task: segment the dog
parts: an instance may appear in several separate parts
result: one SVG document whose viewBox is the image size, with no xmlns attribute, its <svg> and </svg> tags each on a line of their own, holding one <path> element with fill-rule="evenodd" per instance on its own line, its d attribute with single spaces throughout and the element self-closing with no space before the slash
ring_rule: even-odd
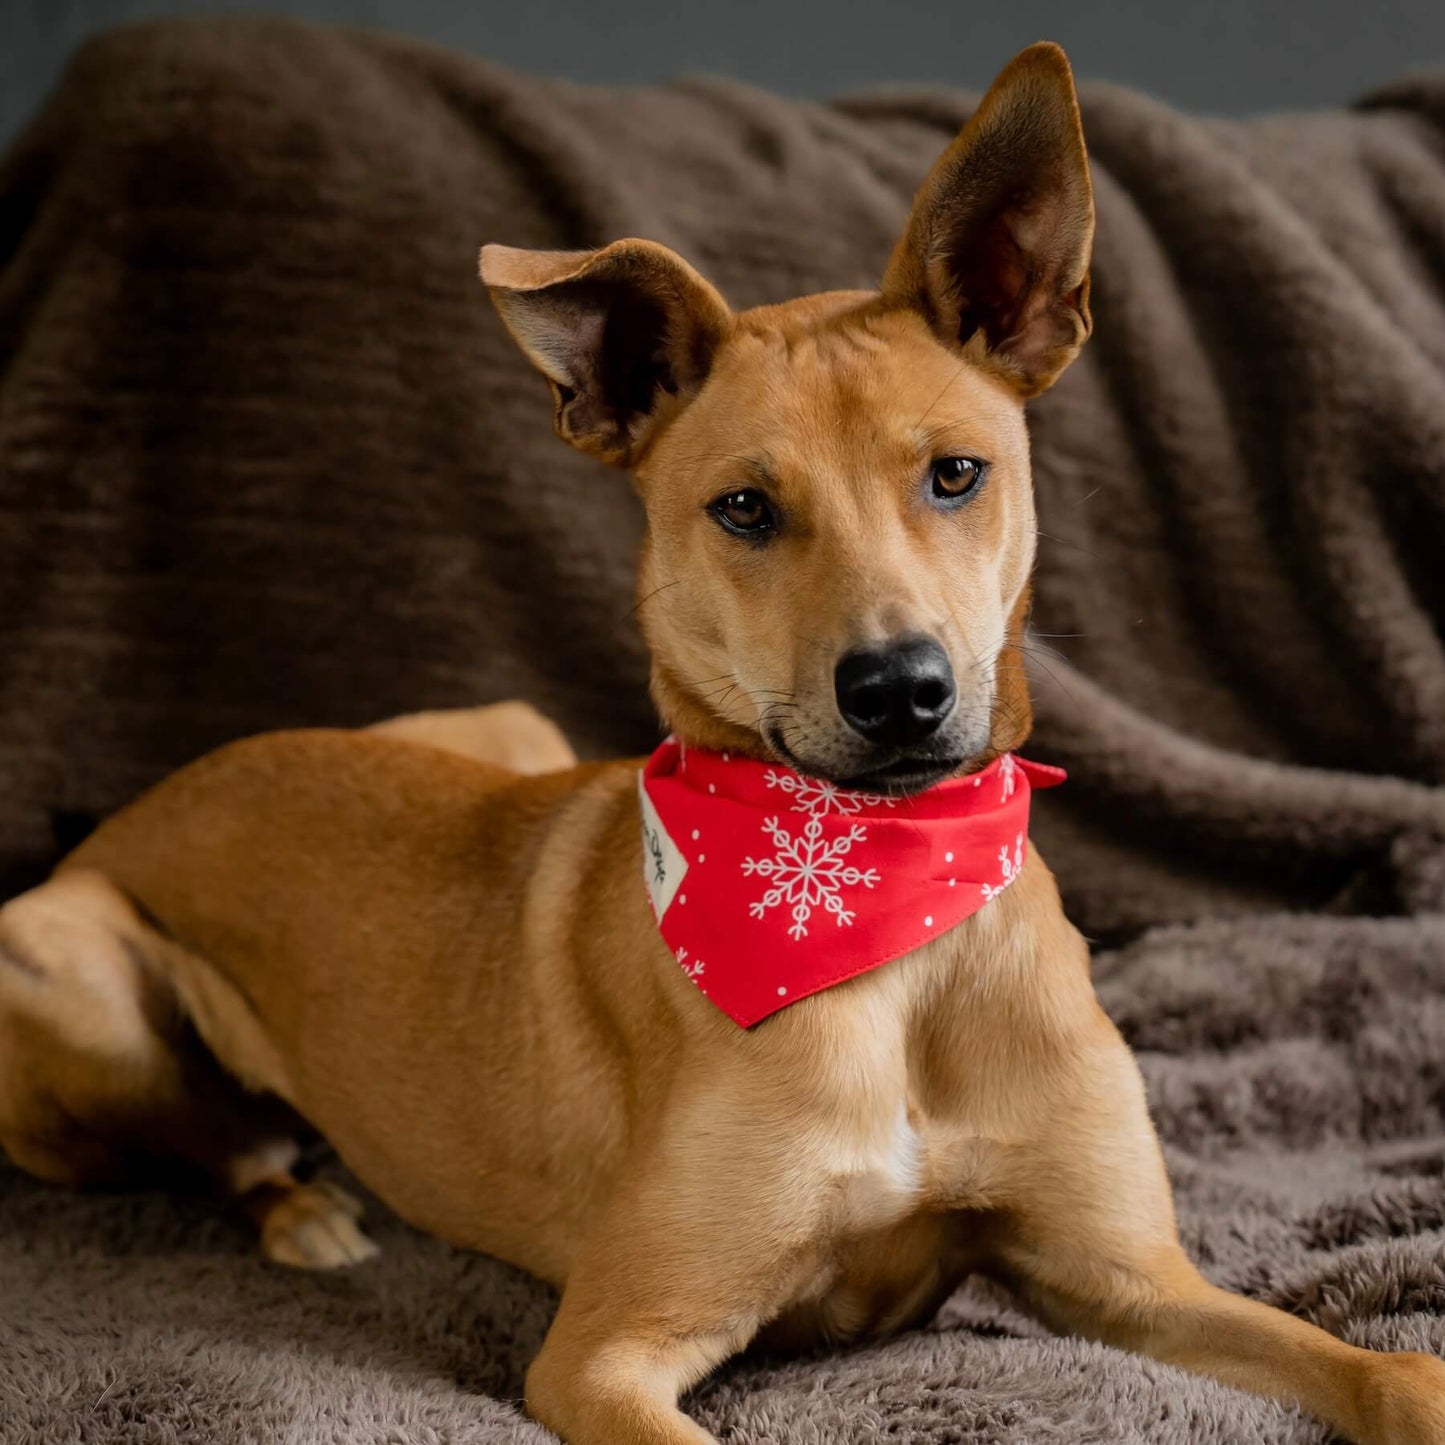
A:
<svg viewBox="0 0 1445 1445">
<path fill-rule="evenodd" d="M 651 804 L 636 761 L 577 764 L 557 730 L 515 703 L 500 711 L 416 716 L 372 731 L 295 731 L 242 740 L 189 765 L 102 825 L 44 883 L 0 911 L 0 1140 L 13 1160 L 42 1178 L 76 1186 L 191 1172 L 242 1200 L 270 1259 L 318 1268 L 355 1262 L 372 1250 L 346 1195 L 293 1177 L 298 1129 L 316 1128 L 373 1191 L 419 1228 L 513 1262 L 560 1287 L 560 1308 L 525 1383 L 527 1410 L 572 1445 L 692 1445 L 712 1439 L 678 1408 L 679 1394 L 753 1340 L 794 1348 L 846 1342 L 923 1322 L 972 1270 L 997 1276 L 1048 1323 L 1302 1406 L 1366 1445 L 1445 1442 L 1445 1364 L 1425 1354 L 1375 1354 L 1206 1282 L 1183 1252 L 1137 1066 L 1093 995 L 1086 944 L 1065 918 L 1051 873 L 1022 840 L 967 915 L 799 996 L 730 1016 L 712 982 L 667 942 L 665 828 L 640 838 Z M 1039 44 L 1012 61 L 924 182 L 876 292 L 829 293 L 738 313 L 677 254 L 641 239 L 568 254 L 485 247 L 480 271 L 507 328 L 552 387 L 557 432 L 576 448 L 633 472 L 648 518 L 638 581 L 655 698 L 678 764 L 819 793 L 839 806 L 911 817 L 986 776 L 1004 783 L 1031 721 L 1021 655 L 1036 534 L 1023 403 L 1052 384 L 1086 340 L 1094 203 L 1072 78 L 1061 50 Z M 788 894 L 768 860 L 750 858 L 718 896 L 747 904 L 759 926 L 793 909 L 790 933 L 844 947 L 854 908 Z M 882 875 L 839 865 L 861 898 Z M 782 927 L 766 966 L 789 957 Z"/>
</svg>

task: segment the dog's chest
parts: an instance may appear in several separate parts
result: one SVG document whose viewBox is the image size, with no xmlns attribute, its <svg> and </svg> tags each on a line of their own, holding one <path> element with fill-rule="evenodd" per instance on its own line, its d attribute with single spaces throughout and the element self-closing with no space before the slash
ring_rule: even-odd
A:
<svg viewBox="0 0 1445 1445">
<path fill-rule="evenodd" d="M 780 1346 L 804 1348 L 894 1331 L 928 1317 L 970 1267 L 965 1212 L 982 1206 L 981 1186 L 992 1147 L 983 1140 L 971 1139 L 901 1102 L 888 1127 L 873 1137 L 836 1143 L 827 1173 L 825 1219 L 798 1281 L 792 1304 L 769 1336 Z"/>
<path fill-rule="evenodd" d="M 924 1316 L 981 1257 L 988 1232 L 981 1217 L 1003 1206 L 1044 1114 L 1043 1061 L 1056 1055 L 1029 931 L 1016 923 L 1006 898 L 938 941 L 814 1000 L 812 1017 L 798 1013 L 792 1038 L 779 1029 L 778 1046 L 795 1071 L 797 1057 L 807 1056 L 807 1106 L 794 1115 L 798 1147 L 790 1154 L 791 1197 L 822 1201 L 791 1320 L 802 1340 L 850 1338 L 890 1329 Z"/>
<path fill-rule="evenodd" d="M 951 982 L 956 972 L 957 939 L 920 950 L 859 983 L 852 996 L 839 996 L 816 1059 L 814 1137 L 827 1141 L 818 1163 L 828 1177 L 837 1207 L 836 1227 L 845 1232 L 889 1227 L 917 1212 L 986 1208 L 992 1181 L 1008 1150 L 1005 1141 L 1019 1138 L 1031 1121 L 1009 1057 L 1014 1053 L 1001 1018 Z M 956 932 L 962 939 L 972 931 L 967 924 Z"/>
<path fill-rule="evenodd" d="M 837 1198 L 837 1227 L 842 1234 L 867 1233 L 899 1224 L 918 1213 L 983 1207 L 984 1181 L 997 1147 L 953 1119 L 930 1117 L 912 1101 L 900 1097 L 889 1121 L 863 1138 L 839 1143 L 830 1173 Z"/>
</svg>

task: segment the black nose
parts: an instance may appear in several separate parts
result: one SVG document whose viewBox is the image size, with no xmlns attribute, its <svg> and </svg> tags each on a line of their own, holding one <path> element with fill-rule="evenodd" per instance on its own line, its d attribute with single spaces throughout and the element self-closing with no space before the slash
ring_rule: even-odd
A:
<svg viewBox="0 0 1445 1445">
<path fill-rule="evenodd" d="M 942 647 L 930 637 L 907 637 L 878 647 L 852 651 L 843 657 L 835 670 L 835 692 L 840 713 L 853 729 L 873 744 L 902 747 L 918 744 L 933 734 L 952 711 L 956 694 L 950 662 Z"/>
</svg>

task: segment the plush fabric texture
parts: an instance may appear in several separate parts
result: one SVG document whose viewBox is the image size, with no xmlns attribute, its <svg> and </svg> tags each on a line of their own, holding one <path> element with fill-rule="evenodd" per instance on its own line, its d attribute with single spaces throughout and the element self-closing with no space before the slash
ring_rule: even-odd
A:
<svg viewBox="0 0 1445 1445">
<path fill-rule="evenodd" d="M 812 106 L 709 80 L 609 93 L 530 79 L 412 45 L 265 22 L 138 28 L 90 45 L 0 170 L 0 891 L 39 877 L 61 841 L 174 766 L 238 733 L 521 695 L 552 712 L 587 752 L 645 751 L 656 741 L 630 587 L 640 509 L 623 481 L 550 439 L 546 391 L 505 336 L 473 275 L 480 241 L 573 248 L 636 234 L 677 246 L 740 306 L 877 279 L 913 188 L 970 109 L 969 96 L 918 92 Z M 1032 409 L 1041 515 L 1034 755 L 1068 767 L 1070 786 L 1038 800 L 1034 836 L 1098 953 L 1099 990 L 1144 1064 L 1189 1247 L 1210 1276 L 1373 1346 L 1445 1349 L 1445 571 L 1445 78 L 1403 84 L 1351 112 L 1234 124 L 1185 118 L 1137 95 L 1087 88 L 1082 102 L 1097 184 L 1096 333 L 1082 361 Z M 0 1436 L 3 1440 L 541 1442 L 517 1400 L 554 1300 L 516 1270 L 418 1236 L 372 1205 L 382 1258 L 350 1273 L 316 1278 L 262 1265 L 244 1225 L 201 1199 L 73 1196 L 0 1171 Z M 1049 1338 L 999 1293 L 970 1286 L 923 1332 L 803 1363 L 744 1359 L 698 1389 L 688 1407 L 728 1442 L 1322 1442 L 1327 1433 L 1295 1412 L 1084 1342 Z"/>
</svg>

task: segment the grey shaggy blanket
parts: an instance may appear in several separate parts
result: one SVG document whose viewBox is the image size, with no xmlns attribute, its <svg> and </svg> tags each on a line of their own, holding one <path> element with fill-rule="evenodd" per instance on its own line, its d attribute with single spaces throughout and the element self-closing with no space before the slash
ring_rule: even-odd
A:
<svg viewBox="0 0 1445 1445">
<path fill-rule="evenodd" d="M 590 753 L 646 749 L 654 737 L 629 589 L 639 510 L 622 483 L 550 439 L 544 391 L 506 339 L 472 276 L 479 241 L 575 247 L 636 233 L 678 246 L 741 305 L 875 279 L 914 185 L 970 108 L 969 97 L 937 92 L 805 106 L 711 80 L 606 94 L 384 40 L 260 22 L 138 28 L 92 44 L 0 167 L 0 896 L 33 880 L 87 821 L 203 749 L 247 731 L 523 695 L 549 709 Z M 1102 999 L 1142 1058 L 1189 1248 L 1214 1280 L 1293 1310 L 1360 1344 L 1445 1350 L 1445 479 L 1445 79 L 1425 79 L 1374 97 L 1354 112 L 1233 124 L 1191 120 L 1118 90 L 1084 93 L 1099 203 L 1095 337 L 1079 365 L 1033 409 L 1042 545 L 1036 612 L 1037 755 L 1069 766 L 1073 784 L 1040 802 L 1036 836 L 1097 952 Z M 0 1439 L 16 1441 L 543 1441 L 517 1400 L 555 1301 L 518 1271 L 415 1234 L 371 1202 L 382 1258 L 350 1273 L 310 1277 L 261 1264 L 245 1226 L 204 1199 L 72 1196 L 0 1167 Z M 729 1442 L 1308 1442 L 1327 1436 L 1297 1413 L 1092 1344 L 1046 1336 L 1000 1294 L 971 1285 L 928 1328 L 874 1347 L 792 1363 L 749 1356 L 697 1389 L 687 1407 Z"/>
</svg>

